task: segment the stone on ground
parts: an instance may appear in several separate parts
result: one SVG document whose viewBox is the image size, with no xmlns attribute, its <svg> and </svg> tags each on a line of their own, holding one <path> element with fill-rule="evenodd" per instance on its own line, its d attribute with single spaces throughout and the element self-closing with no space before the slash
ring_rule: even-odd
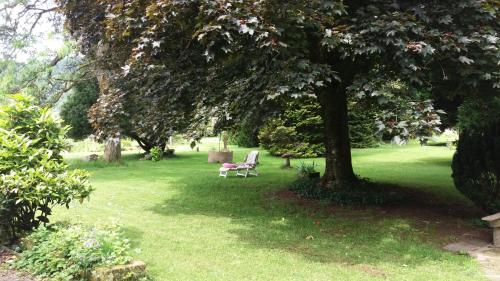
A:
<svg viewBox="0 0 500 281">
<path fill-rule="evenodd" d="M 500 281 L 500 248 L 494 247 L 490 244 L 484 241 L 478 240 L 469 240 L 450 244 L 444 247 L 445 250 L 457 253 L 463 254 L 467 254 L 477 259 L 479 263 L 484 271 L 487 278 L 493 281 Z"/>
</svg>

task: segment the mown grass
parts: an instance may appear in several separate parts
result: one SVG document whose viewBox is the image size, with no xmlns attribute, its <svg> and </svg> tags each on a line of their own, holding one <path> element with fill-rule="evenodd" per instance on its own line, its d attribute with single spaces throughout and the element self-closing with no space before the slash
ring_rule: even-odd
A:
<svg viewBox="0 0 500 281">
<path fill-rule="evenodd" d="M 259 169 L 262 176 L 244 179 L 232 177 L 227 179 L 218 178 L 218 164 L 206 164 L 207 154 L 203 152 L 179 151 L 176 157 L 161 162 L 139 161 L 136 154 L 125 155 L 123 165 L 107 165 L 103 163 L 86 163 L 79 161 L 77 156 L 69 155 L 68 160 L 73 167 L 88 169 L 92 174 L 92 184 L 96 189 L 88 203 L 73 205 L 69 210 L 58 208 L 52 217 L 53 221 L 67 221 L 89 225 L 119 223 L 132 242 L 136 258 L 146 262 L 151 276 L 157 280 L 485 280 L 476 262 L 470 258 L 445 252 L 426 238 L 410 218 L 392 217 L 372 220 L 369 209 L 335 213 L 321 211 L 278 199 L 273 194 L 295 179 L 295 170 L 280 170 L 282 159 L 271 157 L 262 151 Z M 466 200 L 454 189 L 450 175 L 450 160 L 453 152 L 445 147 L 423 147 L 412 145 L 405 147 L 383 147 L 375 149 L 354 150 L 355 171 L 364 177 L 431 193 L 449 202 L 464 204 Z M 250 150 L 235 148 L 235 159 L 241 159 Z"/>
</svg>

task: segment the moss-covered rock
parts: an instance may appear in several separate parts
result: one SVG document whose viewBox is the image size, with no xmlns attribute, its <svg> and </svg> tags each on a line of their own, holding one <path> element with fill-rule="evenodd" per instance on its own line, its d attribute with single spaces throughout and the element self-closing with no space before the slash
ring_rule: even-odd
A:
<svg viewBox="0 0 500 281">
<path fill-rule="evenodd" d="M 146 263 L 139 261 L 135 261 L 126 265 L 116 265 L 118 266 L 100 268 L 92 271 L 90 281 L 133 281 L 140 280 L 146 277 Z"/>
</svg>

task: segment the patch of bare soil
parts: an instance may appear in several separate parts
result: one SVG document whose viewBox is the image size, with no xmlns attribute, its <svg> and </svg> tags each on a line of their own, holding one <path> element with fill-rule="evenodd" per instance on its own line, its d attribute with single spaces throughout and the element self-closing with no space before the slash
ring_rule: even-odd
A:
<svg viewBox="0 0 500 281">
<path fill-rule="evenodd" d="M 8 249 L 0 247 L 0 281 L 34 281 L 38 280 L 32 277 L 27 274 L 12 270 L 7 267 L 7 262 L 16 258 L 16 255 Z"/>
<path fill-rule="evenodd" d="M 381 270 L 373 266 L 367 265 L 359 265 L 358 268 L 360 270 L 363 272 L 368 274 L 374 277 L 378 277 L 381 278 L 386 277 L 386 274 Z"/>
<path fill-rule="evenodd" d="M 368 219 L 373 221 L 390 218 L 403 219 L 409 220 L 412 226 L 422 234 L 422 239 L 435 245 L 441 247 L 453 241 L 476 240 L 484 241 L 486 243 L 491 243 L 492 237 L 491 229 L 474 225 L 473 221 L 485 215 L 479 210 L 474 207 L 458 203 L 452 204 L 443 201 L 430 194 L 416 192 L 412 192 L 405 195 L 406 200 L 392 205 L 382 206 L 353 206 L 345 207 L 331 203 L 327 205 L 319 203 L 319 201 L 302 198 L 293 192 L 285 189 L 267 195 L 271 198 L 288 202 L 306 208 L 311 212 L 312 218 L 315 213 L 327 213 L 333 216 L 350 217 L 359 220 Z"/>
<path fill-rule="evenodd" d="M 25 274 L 20 273 L 12 270 L 2 269 L 0 267 L 0 281 L 33 281 L 37 280 L 31 277 Z"/>
</svg>

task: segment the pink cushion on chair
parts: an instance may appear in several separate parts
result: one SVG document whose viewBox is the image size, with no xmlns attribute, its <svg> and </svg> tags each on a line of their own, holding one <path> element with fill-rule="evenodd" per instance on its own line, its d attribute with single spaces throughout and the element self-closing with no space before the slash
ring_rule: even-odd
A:
<svg viewBox="0 0 500 281">
<path fill-rule="evenodd" d="M 223 163 L 223 167 L 226 168 L 233 169 L 238 167 L 238 166 L 237 164 L 227 163 Z"/>
</svg>

